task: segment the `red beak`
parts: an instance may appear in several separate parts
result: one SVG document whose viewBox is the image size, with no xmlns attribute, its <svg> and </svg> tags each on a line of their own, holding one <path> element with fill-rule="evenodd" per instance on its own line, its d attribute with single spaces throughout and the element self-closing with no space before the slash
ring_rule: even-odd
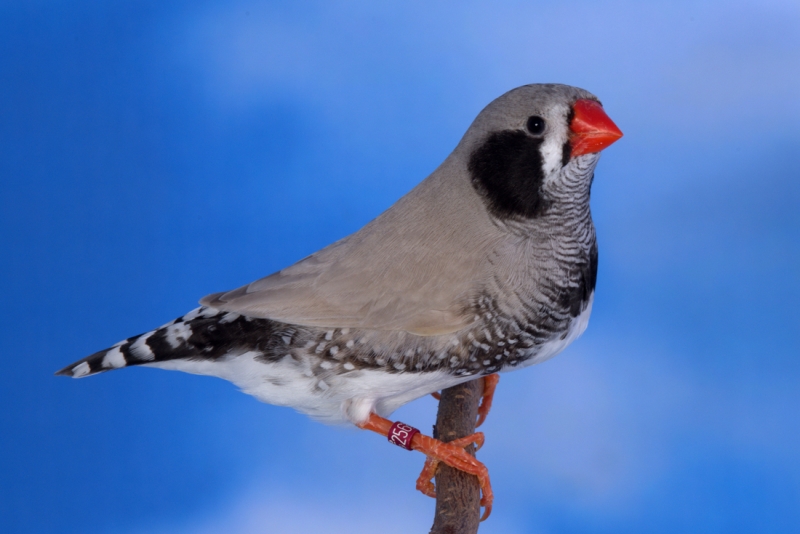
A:
<svg viewBox="0 0 800 534">
<path fill-rule="evenodd" d="M 577 156 L 590 153 L 598 152 L 609 146 L 623 136 L 621 131 L 606 114 L 600 104 L 594 100 L 582 99 L 576 101 L 573 107 L 573 118 L 570 124 L 571 135 L 570 140 L 572 147 L 571 156 Z"/>
</svg>

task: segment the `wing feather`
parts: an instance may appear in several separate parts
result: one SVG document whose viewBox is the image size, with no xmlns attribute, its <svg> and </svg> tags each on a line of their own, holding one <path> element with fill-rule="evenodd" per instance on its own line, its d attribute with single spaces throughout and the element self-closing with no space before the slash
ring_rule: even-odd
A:
<svg viewBox="0 0 800 534">
<path fill-rule="evenodd" d="M 436 335 L 454 332 L 464 328 L 475 320 L 468 306 L 488 272 L 486 261 L 495 233 L 480 200 L 466 180 L 446 179 L 447 161 L 437 171 L 380 216 L 359 231 L 276 273 L 229 292 L 212 294 L 201 300 L 202 304 L 228 311 L 300 325 L 336 328 L 365 328 L 383 330 L 402 330 L 421 335 Z"/>
</svg>

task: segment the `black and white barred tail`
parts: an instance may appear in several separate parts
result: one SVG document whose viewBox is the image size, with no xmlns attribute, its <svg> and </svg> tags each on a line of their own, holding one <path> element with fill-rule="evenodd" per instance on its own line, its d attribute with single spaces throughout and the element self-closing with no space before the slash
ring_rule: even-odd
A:
<svg viewBox="0 0 800 534">
<path fill-rule="evenodd" d="M 285 325 L 268 320 L 248 317 L 207 307 L 200 307 L 175 320 L 149 332 L 126 339 L 107 349 L 95 353 L 60 370 L 54 374 L 79 378 L 115 369 L 136 365 L 154 364 L 171 360 L 206 361 L 223 359 L 239 346 L 247 350 L 258 349 L 266 351 L 274 342 L 276 330 Z"/>
</svg>

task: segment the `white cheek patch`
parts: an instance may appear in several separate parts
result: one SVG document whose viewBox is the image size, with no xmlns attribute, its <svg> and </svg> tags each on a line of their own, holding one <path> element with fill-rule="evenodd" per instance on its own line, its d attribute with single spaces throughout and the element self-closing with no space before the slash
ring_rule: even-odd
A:
<svg viewBox="0 0 800 534">
<path fill-rule="evenodd" d="M 547 118 L 549 125 L 544 141 L 540 147 L 540 151 L 542 158 L 544 175 L 548 176 L 562 166 L 563 147 L 568 139 L 568 127 L 566 123 L 566 118 L 569 110 L 564 106 L 557 106 Z"/>
<path fill-rule="evenodd" d="M 542 156 L 544 176 L 547 176 L 554 172 L 561 164 L 563 143 L 559 143 L 552 138 L 547 140 L 541 145 L 540 150 Z"/>
</svg>

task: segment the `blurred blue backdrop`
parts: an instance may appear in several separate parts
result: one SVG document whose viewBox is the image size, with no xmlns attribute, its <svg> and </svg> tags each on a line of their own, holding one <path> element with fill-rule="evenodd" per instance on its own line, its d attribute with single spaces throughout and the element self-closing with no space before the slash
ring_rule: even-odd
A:
<svg viewBox="0 0 800 534">
<path fill-rule="evenodd" d="M 423 457 L 401 451 L 373 434 L 321 426 L 290 410 L 258 403 L 221 380 L 138 368 L 78 381 L 51 376 L 61 366 L 187 312 L 204 294 L 232 288 L 268 274 L 363 226 L 426 176 L 450 152 L 481 107 L 504 92 L 524 83 L 561 81 L 596 93 L 626 137 L 603 153 L 592 192 L 601 261 L 594 313 L 588 332 L 562 355 L 538 367 L 503 376 L 480 455 L 492 471 L 496 511 L 480 532 L 523 533 L 797 532 L 800 524 L 800 126 L 800 5 L 796 2 L 413 2 L 398 7 L 369 2 L 154 2 L 52 1 L 24 0 L 0 4 L 0 362 L 0 530 L 5 533 L 425 532 L 432 519 L 434 502 L 413 490 Z M 421 398 L 396 416 L 425 430 L 434 422 L 435 401 Z"/>
</svg>

